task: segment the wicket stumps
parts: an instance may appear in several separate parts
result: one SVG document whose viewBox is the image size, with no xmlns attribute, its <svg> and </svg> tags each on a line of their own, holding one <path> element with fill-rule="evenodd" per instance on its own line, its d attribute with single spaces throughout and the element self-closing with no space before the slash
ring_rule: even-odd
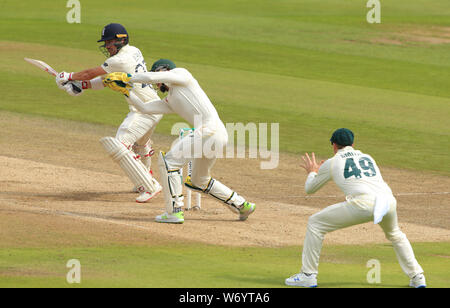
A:
<svg viewBox="0 0 450 308">
<path fill-rule="evenodd" d="M 201 208 L 201 194 L 197 192 L 194 192 L 195 199 L 195 203 L 193 202 L 192 197 L 192 190 L 188 188 L 185 185 L 186 189 L 186 199 L 185 210 L 190 210 L 191 208 L 194 210 L 200 210 Z M 182 128 L 180 131 L 179 137 L 180 139 L 190 134 L 191 133 L 193 133 L 194 129 L 192 128 Z M 189 161 L 187 165 L 187 174 L 186 176 L 190 178 L 192 174 L 192 161 Z M 185 177 L 183 168 L 181 172 L 183 178 Z"/>
</svg>

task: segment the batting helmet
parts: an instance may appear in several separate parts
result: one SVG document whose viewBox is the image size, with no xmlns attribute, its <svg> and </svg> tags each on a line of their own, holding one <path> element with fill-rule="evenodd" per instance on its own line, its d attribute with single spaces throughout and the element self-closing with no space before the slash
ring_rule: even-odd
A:
<svg viewBox="0 0 450 308">
<path fill-rule="evenodd" d="M 100 42 L 108 40 L 125 38 L 126 43 L 128 43 L 129 38 L 126 29 L 120 24 L 116 23 L 112 23 L 105 26 L 102 31 L 101 39 L 96 42 Z"/>
<path fill-rule="evenodd" d="M 129 38 L 128 34 L 126 30 L 121 24 L 116 23 L 112 23 L 107 25 L 103 28 L 102 33 L 101 39 L 96 42 L 103 42 L 109 40 L 115 40 L 117 41 L 113 44 L 117 47 L 117 53 L 121 48 L 129 43 Z M 105 45 L 101 45 L 99 48 L 102 53 L 106 56 L 108 57 L 110 56 L 108 51 L 106 50 Z"/>
</svg>

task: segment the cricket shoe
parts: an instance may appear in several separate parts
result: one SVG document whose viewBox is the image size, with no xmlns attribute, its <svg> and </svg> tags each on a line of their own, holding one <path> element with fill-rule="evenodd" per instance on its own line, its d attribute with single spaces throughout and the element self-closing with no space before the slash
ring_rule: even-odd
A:
<svg viewBox="0 0 450 308">
<path fill-rule="evenodd" d="M 155 181 L 154 180 L 155 187 L 156 185 L 156 190 L 152 193 L 148 192 L 144 192 L 139 195 L 136 199 L 136 202 L 140 203 L 144 203 L 148 202 L 158 194 L 163 190 L 161 189 L 163 189 L 161 185 Z"/>
<path fill-rule="evenodd" d="M 285 284 L 289 286 L 293 286 L 304 287 L 314 288 L 317 287 L 317 275 L 315 274 L 310 274 L 308 275 L 302 272 L 298 273 L 300 274 L 296 274 L 285 280 Z"/>
<path fill-rule="evenodd" d="M 156 222 L 162 223 L 166 223 L 181 224 L 184 222 L 184 215 L 183 211 L 181 211 L 179 212 L 170 214 L 168 213 L 167 212 L 161 215 L 156 216 Z"/>
<path fill-rule="evenodd" d="M 426 284 L 425 277 L 423 274 L 419 274 L 410 279 L 410 283 L 409 286 L 415 288 L 426 288 Z"/>
<path fill-rule="evenodd" d="M 255 204 L 245 201 L 239 210 L 239 220 L 244 221 L 248 218 L 248 216 L 254 212 L 256 207 Z"/>
</svg>

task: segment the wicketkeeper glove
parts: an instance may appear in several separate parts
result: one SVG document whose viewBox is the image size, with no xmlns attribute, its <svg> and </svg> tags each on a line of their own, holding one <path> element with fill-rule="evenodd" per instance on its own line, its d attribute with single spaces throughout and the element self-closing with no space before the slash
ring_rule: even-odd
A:
<svg viewBox="0 0 450 308">
<path fill-rule="evenodd" d="M 103 81 L 103 84 L 113 90 L 121 93 L 128 97 L 129 97 L 129 91 L 132 87 L 132 86 L 129 82 L 132 76 L 130 74 L 119 72 L 115 72 L 107 75 Z"/>
</svg>

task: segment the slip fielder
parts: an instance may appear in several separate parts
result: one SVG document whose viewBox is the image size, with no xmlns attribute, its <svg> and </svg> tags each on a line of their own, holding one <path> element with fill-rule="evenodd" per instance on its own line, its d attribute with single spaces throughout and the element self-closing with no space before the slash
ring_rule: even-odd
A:
<svg viewBox="0 0 450 308">
<path fill-rule="evenodd" d="M 160 152 L 159 163 L 161 178 L 166 204 L 166 212 L 156 217 L 156 221 L 166 223 L 184 223 L 182 181 L 180 170 L 188 160 L 192 160 L 192 174 L 190 180 L 184 184 L 191 188 L 210 195 L 222 201 L 229 209 L 238 214 L 240 220 L 246 220 L 255 209 L 255 205 L 247 201 L 241 196 L 217 180 L 211 177 L 210 172 L 216 160 L 216 155 L 228 143 L 228 134 L 215 108 L 196 80 L 189 71 L 183 68 L 177 68 L 171 60 L 161 59 L 152 64 L 151 72 L 134 74 L 133 76 L 122 73 L 113 73 L 106 76 L 105 83 L 113 89 L 129 96 L 131 104 L 143 113 L 156 114 L 177 113 L 195 128 L 190 135 L 178 140 L 166 154 Z M 146 84 L 156 84 L 162 92 L 169 92 L 165 99 L 145 104 L 134 92 L 135 82 Z M 134 87 L 128 92 L 131 83 Z M 200 153 L 195 151 L 200 148 Z"/>
<path fill-rule="evenodd" d="M 151 136 L 162 116 L 158 114 L 143 114 L 130 105 L 130 111 L 118 129 L 115 138 L 109 137 L 102 138 L 100 142 L 114 161 L 118 163 L 135 186 L 133 190 L 140 193 L 136 201 L 142 203 L 148 201 L 163 189 L 153 177 L 151 170 L 151 157 L 154 152 L 151 146 Z M 120 71 L 130 73 L 147 72 L 146 63 L 140 50 L 133 46 L 129 45 L 129 37 L 127 31 L 121 24 L 111 23 L 104 27 L 99 42 L 105 42 L 100 48 L 107 58 L 101 66 L 75 73 L 60 72 L 56 77 L 56 82 L 58 86 L 72 96 L 80 96 L 85 89 L 99 90 L 105 88 L 101 76 L 111 72 Z M 157 93 L 149 84 L 135 84 L 134 94 L 142 100 L 147 102 L 159 100 Z"/>
<path fill-rule="evenodd" d="M 307 153 L 302 157 L 305 163 L 302 167 L 307 171 L 308 175 L 305 185 L 305 190 L 308 195 L 317 191 L 330 180 L 333 180 L 346 196 L 346 201 L 332 205 L 313 215 L 309 218 L 303 247 L 301 272 L 286 279 L 285 283 L 290 286 L 317 287 L 317 279 L 319 260 L 323 240 L 326 233 L 351 226 L 368 222 L 372 220 L 381 227 L 385 234 L 387 239 L 391 241 L 398 260 L 403 271 L 410 279 L 410 287 L 425 288 L 426 284 L 422 269 L 415 258 L 412 247 L 405 234 L 401 232 L 398 225 L 396 207 L 397 203 L 390 188 L 384 181 L 377 165 L 371 156 L 353 148 L 354 134 L 344 127 L 335 131 L 330 139 L 335 155 L 324 162 L 317 163 L 313 152 L 311 159 Z"/>
</svg>

